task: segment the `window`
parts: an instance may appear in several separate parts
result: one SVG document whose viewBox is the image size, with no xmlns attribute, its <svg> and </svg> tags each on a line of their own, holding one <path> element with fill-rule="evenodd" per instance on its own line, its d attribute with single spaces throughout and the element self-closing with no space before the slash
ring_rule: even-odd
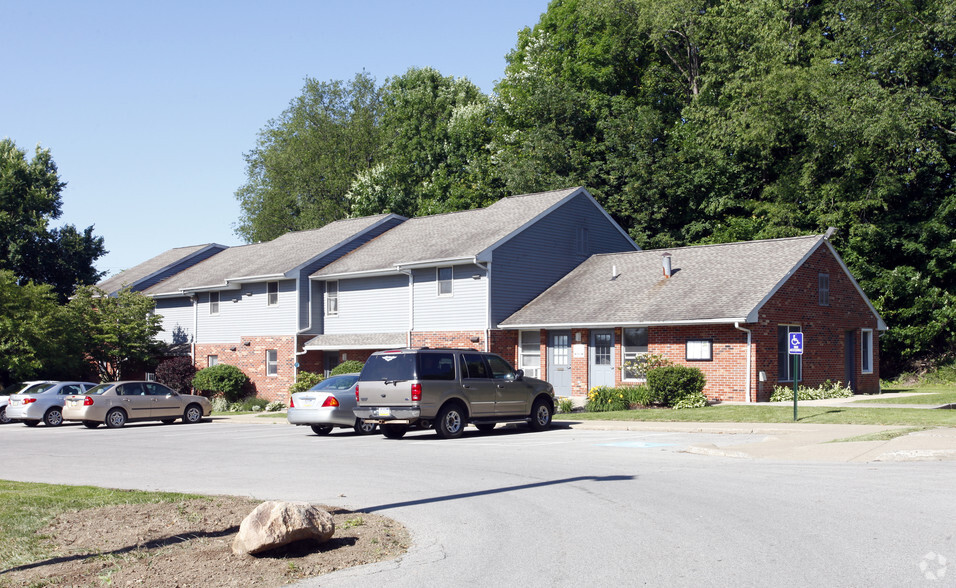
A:
<svg viewBox="0 0 956 588">
<path fill-rule="evenodd" d="M 539 331 L 520 331 L 519 336 L 519 367 L 527 376 L 536 378 L 539 377 L 541 361 L 540 342 L 540 335 Z"/>
<path fill-rule="evenodd" d="M 818 304 L 821 306 L 829 306 L 829 274 L 825 273 L 820 273 L 818 276 Z"/>
<path fill-rule="evenodd" d="M 330 281 L 326 283 L 326 316 L 336 316 L 338 313 L 338 281 Z"/>
<path fill-rule="evenodd" d="M 685 355 L 685 359 L 688 361 L 710 361 L 713 359 L 712 354 L 712 340 L 686 340 Z"/>
<path fill-rule="evenodd" d="M 478 354 L 462 354 L 461 356 L 463 377 L 470 379 L 486 379 L 492 377 L 482 356 Z"/>
<path fill-rule="evenodd" d="M 492 377 L 495 379 L 512 381 L 515 380 L 515 373 L 512 367 L 502 358 L 495 355 L 486 355 L 486 359 L 491 370 Z"/>
<path fill-rule="evenodd" d="M 218 355 L 208 355 L 207 358 L 207 367 L 209 367 L 214 366 L 218 364 Z"/>
<path fill-rule="evenodd" d="M 436 268 L 438 287 L 438 296 L 449 296 L 453 294 L 453 267 L 444 267 L 442 268 Z"/>
<path fill-rule="evenodd" d="M 862 359 L 861 366 L 861 370 L 863 374 L 869 374 L 873 372 L 873 331 L 870 329 L 862 329 L 861 334 L 861 355 Z"/>
<path fill-rule="evenodd" d="M 276 376 L 278 372 L 278 361 L 277 350 L 272 349 L 266 351 L 266 372 L 267 376 Z"/>
<path fill-rule="evenodd" d="M 789 353 L 789 334 L 795 332 L 801 332 L 801 327 L 797 325 L 778 325 L 778 381 L 783 382 L 793 382 L 793 377 L 791 372 L 793 360 Z M 797 380 L 802 379 L 802 356 L 797 355 Z"/>
<path fill-rule="evenodd" d="M 579 227 L 577 231 L 576 252 L 579 254 L 587 254 L 589 247 L 589 233 L 587 228 L 583 227 Z"/>
<path fill-rule="evenodd" d="M 455 361 L 454 354 L 450 353 L 422 353 L 418 355 L 418 369 L 417 371 L 419 380 L 433 380 L 452 381 L 456 379 L 455 374 Z"/>
<path fill-rule="evenodd" d="M 211 315 L 219 314 L 220 292 L 209 292 L 209 311 Z"/>
<path fill-rule="evenodd" d="M 624 380 L 644 380 L 646 375 L 635 362 L 640 356 L 648 354 L 648 330 L 645 326 L 640 328 L 623 328 L 622 375 Z"/>
<path fill-rule="evenodd" d="M 267 282 L 267 306 L 278 306 L 278 282 Z"/>
</svg>

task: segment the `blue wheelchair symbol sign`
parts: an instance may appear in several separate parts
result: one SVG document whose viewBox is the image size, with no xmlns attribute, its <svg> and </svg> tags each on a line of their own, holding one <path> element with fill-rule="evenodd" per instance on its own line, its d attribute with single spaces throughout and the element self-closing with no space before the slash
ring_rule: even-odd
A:
<svg viewBox="0 0 956 588">
<path fill-rule="evenodd" d="M 789 355 L 803 355 L 803 333 L 798 332 L 794 332 L 789 334 Z"/>
</svg>

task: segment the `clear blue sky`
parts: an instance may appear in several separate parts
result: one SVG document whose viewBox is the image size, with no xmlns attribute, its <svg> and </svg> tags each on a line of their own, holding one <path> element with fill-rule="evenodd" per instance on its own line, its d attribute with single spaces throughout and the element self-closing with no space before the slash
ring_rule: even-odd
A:
<svg viewBox="0 0 956 588">
<path fill-rule="evenodd" d="M 204 243 L 240 244 L 233 230 L 240 212 L 233 193 L 245 180 L 244 153 L 254 147 L 258 130 L 283 111 L 300 91 L 306 78 L 347 80 L 364 69 L 382 82 L 413 67 L 433 66 L 447 76 L 467 77 L 488 94 L 503 74 L 506 54 L 514 47 L 518 30 L 536 25 L 548 0 L 422 1 L 287 1 L 183 2 L 0 0 L 0 48 L 4 54 L 0 107 L 0 137 L 11 137 L 31 158 L 36 144 L 50 149 L 64 181 L 63 216 L 51 225 L 74 224 L 80 231 L 92 224 L 109 251 L 96 266 L 111 275 L 171 248 Z"/>
</svg>

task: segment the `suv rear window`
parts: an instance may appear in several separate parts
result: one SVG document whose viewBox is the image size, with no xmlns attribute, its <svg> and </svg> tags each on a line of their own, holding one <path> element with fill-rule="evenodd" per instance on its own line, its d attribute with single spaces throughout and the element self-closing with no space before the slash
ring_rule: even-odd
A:
<svg viewBox="0 0 956 588">
<path fill-rule="evenodd" d="M 365 364 L 360 375 L 360 381 L 381 381 L 410 380 L 415 379 L 415 354 L 409 353 L 394 353 L 392 354 L 372 355 Z"/>
<path fill-rule="evenodd" d="M 422 353 L 418 355 L 418 380 L 455 380 L 455 361 L 454 354 L 450 353 Z"/>
</svg>

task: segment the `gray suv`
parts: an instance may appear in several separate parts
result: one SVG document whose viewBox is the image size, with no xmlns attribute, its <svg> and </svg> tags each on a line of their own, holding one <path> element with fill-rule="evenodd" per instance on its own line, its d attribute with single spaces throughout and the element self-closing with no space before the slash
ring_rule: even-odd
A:
<svg viewBox="0 0 956 588">
<path fill-rule="evenodd" d="M 355 388 L 357 406 L 353 412 L 359 419 L 379 424 L 384 435 L 392 439 L 400 439 L 413 424 L 426 428 L 433 425 L 437 434 L 444 438 L 459 438 L 468 422 L 482 431 L 491 431 L 498 422 L 527 421 L 533 430 L 544 430 L 550 426 L 554 409 L 554 388 L 545 381 L 526 377 L 498 355 L 467 349 L 422 348 L 392 350 L 373 353 L 365 364 Z"/>
</svg>

